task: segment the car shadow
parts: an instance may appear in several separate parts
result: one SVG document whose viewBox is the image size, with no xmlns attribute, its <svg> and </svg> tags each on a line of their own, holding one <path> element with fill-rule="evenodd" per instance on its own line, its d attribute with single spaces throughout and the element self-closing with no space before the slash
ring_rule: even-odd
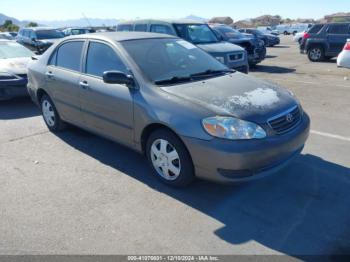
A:
<svg viewBox="0 0 350 262">
<path fill-rule="evenodd" d="M 3 120 L 26 118 L 37 116 L 40 114 L 40 111 L 30 99 L 31 98 L 24 97 L 26 98 L 17 98 L 9 100 L 4 101 L 0 101 L 0 119 Z"/>
<path fill-rule="evenodd" d="M 271 48 L 290 48 L 290 46 L 282 45 L 275 45 L 273 46 L 269 47 Z"/>
<path fill-rule="evenodd" d="M 253 68 L 251 68 L 252 73 L 253 72 L 260 72 L 276 74 L 283 74 L 292 73 L 296 71 L 296 69 L 283 67 L 278 66 L 260 65 L 260 64 Z"/>
<path fill-rule="evenodd" d="M 278 57 L 275 55 L 266 55 L 265 58 L 268 59 L 272 59 Z"/>
<path fill-rule="evenodd" d="M 300 155 L 289 167 L 275 175 L 257 181 L 236 185 L 222 185 L 201 181 L 197 181 L 189 187 L 184 189 L 175 189 L 162 184 L 152 173 L 143 156 L 129 149 L 76 128 L 72 128 L 67 131 L 57 134 L 58 137 L 76 149 L 121 172 L 185 204 L 222 223 L 222 227 L 212 233 L 221 239 L 233 245 L 238 245 L 252 241 L 276 251 L 293 256 L 329 254 L 350 254 L 350 169 L 346 167 L 325 160 L 313 155 Z"/>
</svg>

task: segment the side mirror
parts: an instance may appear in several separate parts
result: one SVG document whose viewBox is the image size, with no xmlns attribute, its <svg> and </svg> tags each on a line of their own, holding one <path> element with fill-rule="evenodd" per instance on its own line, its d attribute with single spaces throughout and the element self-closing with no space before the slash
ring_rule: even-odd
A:
<svg viewBox="0 0 350 262">
<path fill-rule="evenodd" d="M 35 38 L 31 38 L 31 41 L 35 43 L 36 41 L 36 39 Z"/>
<path fill-rule="evenodd" d="M 112 84 L 124 84 L 128 86 L 133 86 L 134 84 L 134 80 L 133 76 L 129 75 L 126 75 L 125 73 L 118 71 L 107 71 L 103 73 L 103 80 L 105 83 Z"/>
</svg>

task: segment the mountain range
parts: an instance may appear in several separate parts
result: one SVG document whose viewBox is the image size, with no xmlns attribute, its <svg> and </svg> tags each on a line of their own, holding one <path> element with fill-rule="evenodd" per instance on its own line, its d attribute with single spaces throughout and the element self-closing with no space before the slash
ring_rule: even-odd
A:
<svg viewBox="0 0 350 262">
<path fill-rule="evenodd" d="M 35 22 L 39 24 L 39 25 L 53 27 L 63 27 L 74 26 L 78 27 L 93 26 L 114 26 L 118 24 L 118 23 L 123 20 L 115 19 L 111 19 L 91 18 L 80 18 L 80 19 L 58 20 L 33 20 L 33 22 Z M 27 26 L 26 25 L 30 22 L 25 20 L 22 21 L 17 19 L 13 17 L 10 17 L 0 13 L 0 25 L 4 23 L 6 20 L 10 20 L 15 24 L 21 27 Z M 209 20 L 209 19 L 204 18 L 193 15 L 188 15 L 190 16 L 185 17 L 186 19 L 197 20 L 195 21 L 205 22 Z"/>
</svg>

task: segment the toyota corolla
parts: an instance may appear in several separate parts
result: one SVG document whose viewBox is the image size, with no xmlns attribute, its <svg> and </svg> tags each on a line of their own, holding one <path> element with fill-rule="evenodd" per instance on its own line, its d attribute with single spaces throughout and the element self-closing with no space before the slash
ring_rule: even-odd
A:
<svg viewBox="0 0 350 262">
<path fill-rule="evenodd" d="M 33 61 L 29 66 L 29 79 L 28 90 L 32 98 L 41 108 L 44 120 L 49 129 L 54 132 L 61 130 L 69 123 L 105 137 L 145 154 L 156 176 L 164 182 L 174 186 L 186 186 L 196 177 L 221 182 L 236 182 L 247 181 L 277 172 L 301 152 L 309 134 L 310 121 L 296 97 L 289 91 L 270 83 L 231 70 L 203 51 L 192 44 L 176 37 L 161 34 L 120 32 L 68 37 L 53 46 L 37 61 Z"/>
</svg>

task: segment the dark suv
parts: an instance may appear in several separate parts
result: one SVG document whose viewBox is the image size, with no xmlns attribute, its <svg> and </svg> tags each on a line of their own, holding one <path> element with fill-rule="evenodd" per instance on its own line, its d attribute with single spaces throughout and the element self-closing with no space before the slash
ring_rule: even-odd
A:
<svg viewBox="0 0 350 262">
<path fill-rule="evenodd" d="M 337 56 L 342 50 L 348 38 L 350 38 L 350 23 L 330 23 L 328 24 L 317 24 L 312 27 L 307 33 L 305 33 L 300 46 L 301 53 L 307 53 L 309 60 L 313 62 L 317 62 L 322 61 L 326 59 L 330 59 Z"/>
<path fill-rule="evenodd" d="M 60 31 L 56 29 L 43 27 L 36 27 L 32 28 L 24 28 L 20 30 L 16 38 L 17 42 L 38 53 L 39 54 L 41 54 L 59 39 L 65 37 L 65 35 Z"/>
<path fill-rule="evenodd" d="M 211 24 L 210 26 L 219 39 L 238 45 L 242 47 L 247 51 L 248 57 L 248 61 L 250 66 L 254 66 L 264 60 L 266 55 L 266 49 L 265 45 L 263 41 L 253 36 L 249 37 L 234 29 L 227 25 L 223 25 Z"/>
</svg>

